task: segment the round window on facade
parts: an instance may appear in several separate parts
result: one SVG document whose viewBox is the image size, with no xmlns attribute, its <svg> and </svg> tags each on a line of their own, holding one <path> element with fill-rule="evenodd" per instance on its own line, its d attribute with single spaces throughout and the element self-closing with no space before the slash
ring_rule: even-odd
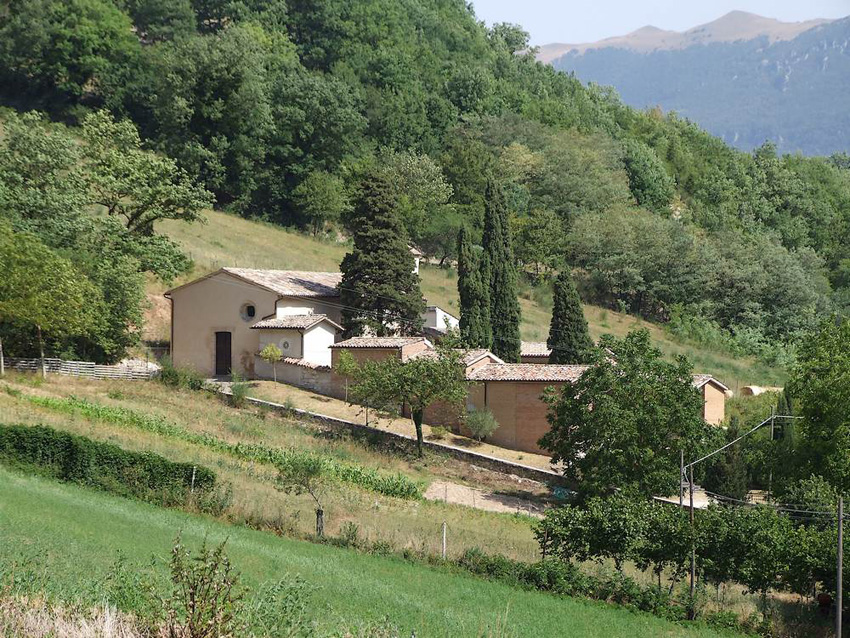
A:
<svg viewBox="0 0 850 638">
<path fill-rule="evenodd" d="M 249 302 L 249 303 L 244 304 L 240 310 L 240 315 L 244 321 L 251 321 L 255 318 L 256 314 L 256 309 L 254 304 Z"/>
<path fill-rule="evenodd" d="M 285 352 L 286 351 L 288 351 L 290 347 L 290 343 L 285 340 L 281 342 L 281 350 Z"/>
</svg>

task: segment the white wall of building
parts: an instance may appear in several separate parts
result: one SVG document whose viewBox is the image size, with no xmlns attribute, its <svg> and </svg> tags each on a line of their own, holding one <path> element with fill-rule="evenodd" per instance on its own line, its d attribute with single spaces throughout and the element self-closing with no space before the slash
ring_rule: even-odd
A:
<svg viewBox="0 0 850 638">
<path fill-rule="evenodd" d="M 303 359 L 308 362 L 320 365 L 331 366 L 331 358 L 332 352 L 330 347 L 335 341 L 336 329 L 325 321 L 308 329 L 303 336 Z"/>
<path fill-rule="evenodd" d="M 277 300 L 276 305 L 276 318 L 292 315 L 324 314 L 337 323 L 341 322 L 341 313 L 338 299 L 329 299 L 325 298 L 313 300 L 309 298 L 287 297 L 282 297 Z"/>
<path fill-rule="evenodd" d="M 273 343 L 281 350 L 284 358 L 301 358 L 303 350 L 302 343 L 302 336 L 300 331 L 295 329 L 265 329 L 255 331 L 259 333 L 259 352 L 268 344 Z"/>
<path fill-rule="evenodd" d="M 422 316 L 425 327 L 434 328 L 440 330 L 445 330 L 447 325 L 451 328 L 459 328 L 459 320 L 441 308 L 434 306 L 426 309 Z"/>
</svg>

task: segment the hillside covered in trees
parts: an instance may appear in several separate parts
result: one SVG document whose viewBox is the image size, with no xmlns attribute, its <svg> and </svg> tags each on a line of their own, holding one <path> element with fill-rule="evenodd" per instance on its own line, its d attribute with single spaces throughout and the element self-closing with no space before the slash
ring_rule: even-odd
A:
<svg viewBox="0 0 850 638">
<path fill-rule="evenodd" d="M 89 194 L 107 179 L 120 204 L 127 197 L 167 202 L 165 217 L 193 219 L 210 192 L 217 207 L 318 233 L 333 229 L 353 208 L 363 176 L 379 172 L 389 184 L 410 241 L 438 259 L 455 259 L 458 229 L 467 226 L 472 242 L 480 242 L 484 221 L 485 186 L 491 178 L 505 191 L 515 254 L 524 276 L 543 279 L 555 271 L 572 268 L 583 299 L 660 321 L 672 320 L 677 330 L 781 361 L 788 345 L 822 315 L 850 304 L 850 162 L 845 155 L 828 159 L 781 156 L 768 144 L 749 154 L 736 151 L 690 122 L 652 110 L 640 111 L 624 105 L 614 93 L 555 70 L 526 54 L 527 34 L 514 25 L 483 26 L 463 0 L 69 0 L 14 0 L 0 18 L 0 100 L 18 111 L 39 110 L 70 126 L 81 125 L 91 111 L 108 111 L 116 121 L 134 124 L 149 158 L 164 157 L 180 168 L 171 185 L 186 197 L 185 206 L 151 189 L 138 188 L 129 195 L 115 184 L 117 154 L 80 165 L 69 142 L 68 165 L 83 171 L 77 194 L 57 209 L 103 211 L 102 200 Z M 40 184 L 41 164 L 12 159 L 29 148 L 23 141 L 45 122 L 25 117 L 0 142 L 0 217 L 65 258 L 74 243 L 59 241 L 46 224 L 32 225 L 32 204 L 8 184 Z M 135 282 L 140 271 L 168 278 L 182 263 L 155 233 L 156 217 L 138 227 L 128 218 L 121 233 L 131 234 L 116 250 Z M 96 138 L 90 138 L 83 155 L 95 157 Z M 102 112 L 99 125 L 117 132 Z M 121 149 L 121 139 L 105 140 L 104 145 Z M 156 180 L 144 165 L 135 173 Z"/>
</svg>

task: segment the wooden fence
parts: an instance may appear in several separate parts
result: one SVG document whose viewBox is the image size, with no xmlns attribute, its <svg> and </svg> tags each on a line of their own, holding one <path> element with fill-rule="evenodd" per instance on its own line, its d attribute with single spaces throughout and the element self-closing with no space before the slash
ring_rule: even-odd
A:
<svg viewBox="0 0 850 638">
<path fill-rule="evenodd" d="M 158 370 L 148 368 L 144 366 L 110 365 L 99 365 L 91 362 L 77 361 L 67 361 L 55 358 L 45 358 L 45 364 L 48 374 L 58 374 L 100 379 L 148 380 L 158 375 Z M 5 369 L 26 372 L 41 372 L 41 359 L 5 358 Z"/>
</svg>

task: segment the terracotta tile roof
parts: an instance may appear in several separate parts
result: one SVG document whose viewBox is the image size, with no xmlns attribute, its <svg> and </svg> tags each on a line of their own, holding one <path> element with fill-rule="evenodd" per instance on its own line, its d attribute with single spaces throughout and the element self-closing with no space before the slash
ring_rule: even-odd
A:
<svg viewBox="0 0 850 638">
<path fill-rule="evenodd" d="M 385 348 L 389 349 L 398 348 L 423 341 L 428 341 L 423 337 L 353 337 L 343 341 L 333 344 L 330 348 L 346 348 L 350 349 L 357 348 Z"/>
<path fill-rule="evenodd" d="M 695 388 L 701 388 L 705 385 L 710 382 L 715 384 L 723 390 L 727 392 L 728 388 L 725 385 L 709 374 L 693 374 L 693 384 Z"/>
<path fill-rule="evenodd" d="M 300 358 L 286 357 L 281 360 L 282 363 L 288 364 L 315 370 L 329 370 L 332 369 L 328 366 L 306 361 L 306 360 Z"/>
<path fill-rule="evenodd" d="M 322 322 L 327 322 L 341 331 L 342 327 L 330 319 L 324 314 L 305 314 L 303 315 L 285 315 L 279 318 L 266 318 L 254 324 L 250 329 L 307 329 Z"/>
<path fill-rule="evenodd" d="M 490 364 L 479 368 L 468 374 L 467 379 L 474 381 L 519 381 L 542 382 L 575 382 L 589 366 L 575 365 L 523 364 L 515 364 L 503 363 L 501 364 Z"/>
<path fill-rule="evenodd" d="M 550 350 L 545 342 L 531 342 L 521 341 L 521 356 L 533 356 L 548 357 L 551 353 L 551 348 Z"/>
<path fill-rule="evenodd" d="M 515 364 L 503 363 L 501 364 L 488 364 L 469 373 L 467 379 L 474 381 L 526 381 L 549 382 L 576 382 L 589 367 L 585 365 L 557 365 L 528 363 L 524 364 Z M 717 384 L 720 388 L 727 388 L 710 374 L 694 374 L 693 379 L 693 386 L 698 389 L 710 382 Z"/>
<path fill-rule="evenodd" d="M 271 290 L 282 296 L 309 297 L 334 297 L 339 296 L 338 288 L 342 275 L 338 272 L 323 272 L 232 268 L 226 267 L 221 270 Z"/>
<path fill-rule="evenodd" d="M 494 355 L 488 349 L 458 349 L 461 353 L 461 363 L 465 366 L 471 365 L 482 358 L 489 355 L 494 358 L 496 363 L 503 363 L 503 361 Z M 435 349 L 429 349 L 412 354 L 408 359 L 423 358 L 436 358 L 439 352 Z"/>
</svg>

